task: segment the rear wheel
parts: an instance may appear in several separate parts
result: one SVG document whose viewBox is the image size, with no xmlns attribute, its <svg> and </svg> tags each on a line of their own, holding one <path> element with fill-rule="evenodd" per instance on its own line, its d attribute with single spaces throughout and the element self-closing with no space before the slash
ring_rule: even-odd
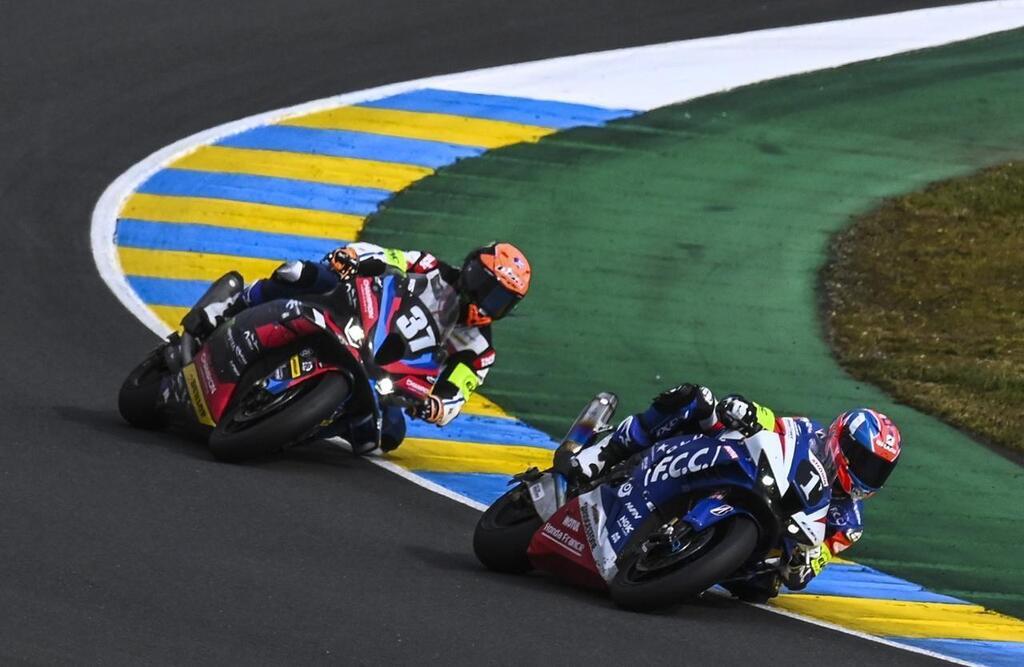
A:
<svg viewBox="0 0 1024 667">
<path fill-rule="evenodd" d="M 757 546 L 758 530 L 754 522 L 747 517 L 740 515 L 713 525 L 702 531 L 687 531 L 688 527 L 670 538 L 661 529 L 652 533 L 628 556 L 620 563 L 618 572 L 610 585 L 611 596 L 616 603 L 623 607 L 639 611 L 646 611 L 671 605 L 697 595 L 736 571 L 749 557 Z"/>
<path fill-rule="evenodd" d="M 477 524 L 474 534 L 473 544 L 474 552 L 480 562 L 493 571 L 515 574 L 525 573 L 533 568 L 526 553 L 533 536 L 543 523 L 537 514 L 525 485 L 520 484 L 506 493 L 491 505 L 483 514 Z"/>
<path fill-rule="evenodd" d="M 165 424 L 164 416 L 158 408 L 161 382 L 167 370 L 164 363 L 163 354 L 164 347 L 161 346 L 154 351 L 130 373 L 122 385 L 118 397 L 118 406 L 121 416 L 134 427 L 146 429 L 157 429 Z"/>
<path fill-rule="evenodd" d="M 330 372 L 309 379 L 274 396 L 261 389 L 253 389 L 242 396 L 222 417 L 209 437 L 209 448 L 216 458 L 225 461 L 239 461 L 275 452 L 300 441 L 312 434 L 319 425 L 330 418 L 349 393 L 349 381 L 339 373 Z"/>
</svg>

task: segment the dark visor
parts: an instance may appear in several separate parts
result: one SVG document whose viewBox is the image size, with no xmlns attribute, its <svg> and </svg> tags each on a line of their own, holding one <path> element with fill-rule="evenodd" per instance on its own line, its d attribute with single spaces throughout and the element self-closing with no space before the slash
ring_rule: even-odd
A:
<svg viewBox="0 0 1024 667">
<path fill-rule="evenodd" d="M 486 315 L 494 319 L 499 319 L 503 317 L 514 308 L 521 298 L 500 284 L 495 284 L 493 288 L 477 304 L 478 308 Z"/>
<path fill-rule="evenodd" d="M 876 490 L 882 487 L 892 471 L 894 464 L 874 454 L 850 437 L 848 436 L 841 439 L 841 449 L 849 464 L 850 471 L 862 483 Z"/>
<path fill-rule="evenodd" d="M 487 316 L 493 319 L 499 319 L 512 310 L 521 298 L 502 285 L 493 274 L 479 263 L 473 263 L 463 271 L 461 278 L 463 287 L 471 301 Z"/>
</svg>

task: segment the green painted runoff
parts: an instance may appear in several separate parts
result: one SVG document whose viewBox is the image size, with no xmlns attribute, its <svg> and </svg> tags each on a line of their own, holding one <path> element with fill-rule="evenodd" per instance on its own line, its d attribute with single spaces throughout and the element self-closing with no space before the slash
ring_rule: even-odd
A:
<svg viewBox="0 0 1024 667">
<path fill-rule="evenodd" d="M 956 45 L 756 85 L 661 109 L 602 128 L 578 129 L 460 162 L 398 195 L 368 226 L 363 238 L 386 245 L 429 249 L 454 262 L 471 247 L 495 239 L 513 240 L 530 256 L 535 274 L 532 291 L 515 316 L 495 327 L 498 362 L 482 391 L 505 408 L 558 437 L 592 394 L 610 389 L 622 396 L 622 414 L 639 409 L 661 389 L 684 380 L 708 384 L 719 394 L 740 392 L 785 414 L 808 414 L 827 424 L 839 411 L 866 404 L 892 415 L 904 432 L 904 459 L 885 490 L 867 505 L 867 534 L 849 556 L 934 589 L 1024 617 L 1024 577 L 1020 549 L 1024 539 L 1024 470 L 937 420 L 895 403 L 876 388 L 852 380 L 838 367 L 823 339 L 818 308 L 818 278 L 830 236 L 885 197 L 1024 155 L 1024 32 L 1015 31 Z"/>
</svg>

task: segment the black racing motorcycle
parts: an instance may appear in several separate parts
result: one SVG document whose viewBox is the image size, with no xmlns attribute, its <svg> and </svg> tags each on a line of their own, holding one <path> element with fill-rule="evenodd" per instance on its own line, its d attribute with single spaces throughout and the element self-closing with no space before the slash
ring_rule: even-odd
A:
<svg viewBox="0 0 1024 667">
<path fill-rule="evenodd" d="M 425 398 L 446 357 L 444 342 L 457 321 L 458 297 L 437 274 L 408 274 L 388 266 L 379 276 L 358 275 L 341 281 L 329 293 L 269 302 L 249 308 L 221 324 L 201 341 L 187 333 L 173 333 L 129 374 L 119 393 L 119 410 L 124 419 L 135 427 L 150 429 L 176 427 L 203 433 L 216 459 L 237 461 L 270 453 L 310 440 L 344 415 L 373 415 L 379 446 L 382 405 L 415 406 Z M 189 313 L 237 295 L 243 288 L 242 276 L 233 271 L 216 280 Z"/>
</svg>

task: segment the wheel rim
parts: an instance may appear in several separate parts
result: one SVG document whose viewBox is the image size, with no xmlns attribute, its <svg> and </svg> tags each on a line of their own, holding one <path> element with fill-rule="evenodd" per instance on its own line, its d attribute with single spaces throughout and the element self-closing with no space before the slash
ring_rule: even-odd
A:
<svg viewBox="0 0 1024 667">
<path fill-rule="evenodd" d="M 230 432 L 237 432 L 281 410 L 310 389 L 312 383 L 307 381 L 289 388 L 279 394 L 271 394 L 265 390 L 261 389 L 252 393 L 243 400 L 232 414 L 224 429 Z"/>
<path fill-rule="evenodd" d="M 668 537 L 661 533 L 650 536 L 641 546 L 636 558 L 629 568 L 626 574 L 630 581 L 637 582 L 645 581 L 659 577 L 674 571 L 695 559 L 711 544 L 717 531 L 717 526 L 713 526 L 703 531 L 697 532 L 687 531 L 684 535 Z"/>
</svg>

